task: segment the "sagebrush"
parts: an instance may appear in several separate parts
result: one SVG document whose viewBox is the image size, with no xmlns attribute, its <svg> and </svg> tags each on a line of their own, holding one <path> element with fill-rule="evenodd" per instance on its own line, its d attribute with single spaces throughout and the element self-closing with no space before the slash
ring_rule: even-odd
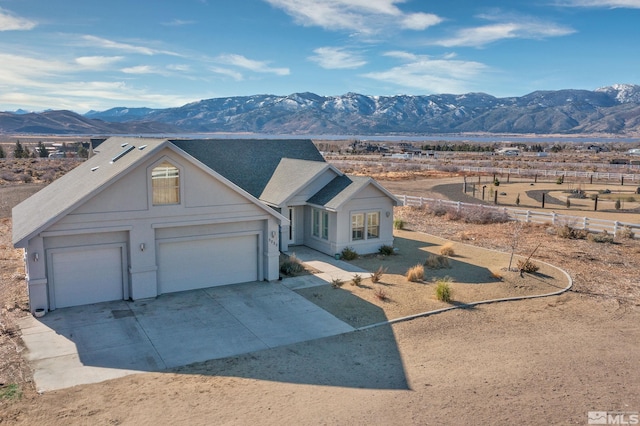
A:
<svg viewBox="0 0 640 426">
<path fill-rule="evenodd" d="M 449 268 L 449 261 L 447 257 L 442 255 L 438 255 L 430 254 L 426 259 L 423 265 L 429 269 L 440 269 Z"/>
</svg>

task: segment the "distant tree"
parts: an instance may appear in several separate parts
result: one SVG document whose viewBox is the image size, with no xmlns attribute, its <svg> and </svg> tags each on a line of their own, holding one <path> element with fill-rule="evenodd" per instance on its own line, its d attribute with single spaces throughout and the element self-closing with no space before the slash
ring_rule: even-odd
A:
<svg viewBox="0 0 640 426">
<path fill-rule="evenodd" d="M 13 154 L 14 154 L 14 158 L 28 158 L 30 154 L 29 153 L 28 149 L 25 149 L 22 145 L 19 140 L 17 140 L 15 146 Z"/>
<path fill-rule="evenodd" d="M 4 150 L 0 144 L 0 159 L 5 158 L 6 158 L 6 152 L 5 154 Z"/>
<path fill-rule="evenodd" d="M 49 151 L 42 141 L 39 141 L 36 151 L 37 152 L 37 156 L 41 158 L 48 158 L 49 154 Z"/>
<path fill-rule="evenodd" d="M 77 153 L 78 157 L 83 158 L 88 158 L 88 150 L 81 144 L 79 144 L 77 149 Z"/>
</svg>

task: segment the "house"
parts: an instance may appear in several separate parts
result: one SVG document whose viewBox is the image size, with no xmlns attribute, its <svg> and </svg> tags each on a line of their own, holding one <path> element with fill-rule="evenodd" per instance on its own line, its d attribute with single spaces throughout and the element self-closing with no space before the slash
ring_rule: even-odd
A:
<svg viewBox="0 0 640 426">
<path fill-rule="evenodd" d="M 114 300 L 151 298 L 161 294 L 252 281 L 279 279 L 279 254 L 297 245 L 305 245 L 331 255 L 349 246 L 361 254 L 376 252 L 381 245 L 392 245 L 393 207 L 400 202 L 373 179 L 346 175 L 326 162 L 310 140 L 182 140 L 112 137 L 93 149 L 92 158 L 13 208 L 13 244 L 24 251 L 31 310 L 52 309 Z"/>
</svg>

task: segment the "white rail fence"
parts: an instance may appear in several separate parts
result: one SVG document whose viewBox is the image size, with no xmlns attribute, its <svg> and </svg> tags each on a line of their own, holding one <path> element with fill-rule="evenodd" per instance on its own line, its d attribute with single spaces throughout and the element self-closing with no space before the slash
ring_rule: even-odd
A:
<svg viewBox="0 0 640 426">
<path fill-rule="evenodd" d="M 617 236 L 621 231 L 628 229 L 632 231 L 636 238 L 640 238 L 640 224 L 629 223 L 586 217 L 573 216 L 560 214 L 553 212 L 544 212 L 533 210 L 526 210 L 467 203 L 446 200 L 404 195 L 394 195 L 402 202 L 404 206 L 428 207 L 435 210 L 440 209 L 451 210 L 461 213 L 465 210 L 477 212 L 484 210 L 507 215 L 510 221 L 521 221 L 527 223 L 545 223 L 555 225 L 568 225 L 574 228 L 587 230 L 589 232 L 600 233 L 606 232 Z"/>
</svg>

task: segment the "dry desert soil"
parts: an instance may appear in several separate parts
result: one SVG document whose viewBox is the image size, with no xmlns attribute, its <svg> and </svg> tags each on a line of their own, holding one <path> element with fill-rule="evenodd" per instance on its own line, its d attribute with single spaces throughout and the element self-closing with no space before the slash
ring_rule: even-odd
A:
<svg viewBox="0 0 640 426">
<path fill-rule="evenodd" d="M 353 262 L 367 268 L 387 267 L 387 271 L 376 285 L 367 276 L 359 286 L 346 283 L 338 290 L 329 285 L 301 291 L 303 295 L 356 327 L 448 305 L 434 299 L 432 278 L 450 277 L 459 309 L 328 338 L 187 366 L 164 372 L 138 374 L 110 381 L 37 394 L 14 321 L 28 310 L 20 252 L 10 245 L 11 221 L 6 207 L 0 220 L 0 301 L 2 309 L 0 336 L 0 425 L 19 424 L 67 425 L 72 424 L 354 424 L 434 424 L 506 425 L 587 424 L 588 411 L 640 412 L 640 241 L 617 238 L 614 243 L 599 243 L 584 239 L 561 239 L 554 229 L 542 225 L 518 227 L 513 223 L 478 225 L 432 216 L 419 209 L 399 208 L 394 213 L 405 221 L 407 230 L 396 233 L 399 252 L 393 256 L 369 256 Z M 410 284 L 402 276 L 407 267 L 437 252 L 446 240 L 453 241 L 454 255 L 447 270 L 427 270 L 424 281 Z M 559 296 L 466 307 L 462 304 L 491 297 L 534 294 L 564 287 L 568 281 L 564 274 L 544 263 L 563 268 L 573 280 L 573 288 Z M 419 179 L 390 180 L 383 183 L 432 196 L 455 198 L 455 194 L 435 191 L 443 181 L 426 176 Z M 528 256 L 537 248 L 533 258 L 542 268 L 538 274 L 521 276 L 505 269 L 515 240 L 517 255 Z M 36 188 L 32 185 L 0 186 L 3 205 L 13 205 Z"/>
</svg>

